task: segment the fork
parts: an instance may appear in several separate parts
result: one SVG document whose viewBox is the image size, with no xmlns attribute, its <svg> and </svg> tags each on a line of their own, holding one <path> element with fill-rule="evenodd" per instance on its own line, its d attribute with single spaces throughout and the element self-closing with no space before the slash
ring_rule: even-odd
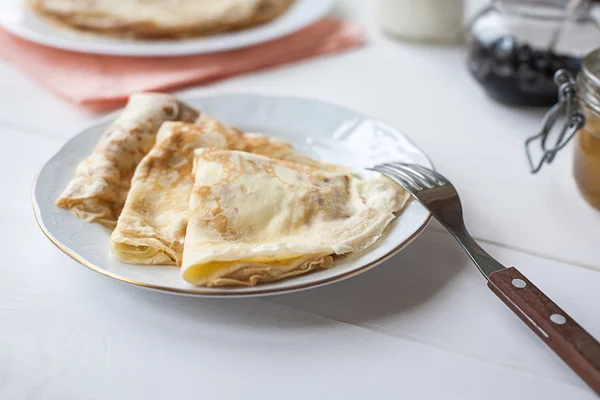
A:
<svg viewBox="0 0 600 400">
<path fill-rule="evenodd" d="M 419 165 L 393 162 L 378 165 L 369 169 L 387 176 L 402 186 L 420 203 L 454 236 L 486 279 L 489 288 L 535 333 L 583 379 L 596 393 L 600 395 L 600 344 L 587 332 L 514 267 L 506 268 L 480 247 L 468 232 L 465 226 L 460 198 L 454 186 L 441 174 Z"/>
</svg>

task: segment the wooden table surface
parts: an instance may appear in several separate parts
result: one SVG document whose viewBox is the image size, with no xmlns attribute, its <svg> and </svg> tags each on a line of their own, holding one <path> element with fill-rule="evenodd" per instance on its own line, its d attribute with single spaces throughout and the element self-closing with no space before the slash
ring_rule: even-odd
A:
<svg viewBox="0 0 600 400">
<path fill-rule="evenodd" d="M 106 278 L 80 266 L 51 244 L 37 227 L 30 204 L 32 180 L 41 166 L 66 140 L 98 118 L 60 100 L 9 65 L 0 63 L 0 139 L 4 144 L 0 172 L 4 192 L 0 199 L 0 241 L 5 260 L 0 266 L 0 399 L 161 399 L 165 398 L 326 399 L 595 399 L 595 394 L 487 289 L 485 281 L 453 239 L 435 222 L 411 245 L 375 270 L 338 284 L 294 294 L 248 300 L 198 299 L 151 292 Z M 463 47 L 418 46 L 384 38 L 376 28 L 370 2 L 350 0 L 339 3 L 335 12 L 366 25 L 369 44 L 358 51 L 307 61 L 181 92 L 181 96 L 219 92 L 246 92 L 293 95 L 329 101 L 359 110 L 401 128 L 431 157 L 437 168 L 455 183 L 463 199 L 467 224 L 484 247 L 506 265 L 515 265 L 593 335 L 600 338 L 600 213 L 588 206 L 577 193 L 571 174 L 571 150 L 564 150 L 551 167 L 534 176 L 529 174 L 523 149 L 524 139 L 538 129 L 543 111 L 500 106 L 485 96 L 466 71 Z"/>
</svg>

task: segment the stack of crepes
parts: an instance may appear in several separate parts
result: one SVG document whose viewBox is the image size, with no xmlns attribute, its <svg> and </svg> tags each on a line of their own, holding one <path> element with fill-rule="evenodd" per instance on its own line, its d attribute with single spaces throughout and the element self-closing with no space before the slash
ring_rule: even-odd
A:
<svg viewBox="0 0 600 400">
<path fill-rule="evenodd" d="M 180 266 L 183 279 L 194 285 L 215 286 L 255 285 L 260 282 L 275 281 L 333 265 L 333 256 L 362 251 L 377 240 L 408 198 L 405 191 L 386 177 L 364 180 L 351 175 L 347 168 L 314 160 L 295 151 L 289 143 L 262 135 L 246 133 L 211 118 L 167 94 L 143 93 L 132 96 L 123 112 L 104 134 L 91 154 L 78 165 L 74 177 L 57 201 L 57 205 L 70 210 L 81 219 L 102 224 L 112 230 L 110 249 L 121 262 L 132 264 L 164 264 Z"/>
</svg>

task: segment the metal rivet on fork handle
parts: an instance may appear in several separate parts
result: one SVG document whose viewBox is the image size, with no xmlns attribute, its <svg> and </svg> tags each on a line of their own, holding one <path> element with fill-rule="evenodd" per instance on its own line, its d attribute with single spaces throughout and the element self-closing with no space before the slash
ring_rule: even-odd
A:
<svg viewBox="0 0 600 400">
<path fill-rule="evenodd" d="M 554 323 L 558 325 L 562 325 L 566 323 L 566 319 L 563 315 L 554 313 L 550 316 L 550 320 Z"/>
<path fill-rule="evenodd" d="M 526 282 L 521 279 L 513 279 L 511 283 L 512 283 L 512 285 L 518 288 L 522 288 L 526 287 Z"/>
</svg>

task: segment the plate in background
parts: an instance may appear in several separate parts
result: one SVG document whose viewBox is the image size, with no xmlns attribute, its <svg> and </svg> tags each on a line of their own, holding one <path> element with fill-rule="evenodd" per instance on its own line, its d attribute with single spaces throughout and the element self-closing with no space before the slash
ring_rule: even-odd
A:
<svg viewBox="0 0 600 400">
<path fill-rule="evenodd" d="M 299 30 L 315 22 L 326 14 L 334 4 L 334 0 L 295 0 L 294 4 L 280 17 L 263 25 L 239 31 L 212 36 L 165 41 L 137 40 L 110 38 L 88 33 L 80 33 L 48 23 L 36 15 L 24 5 L 24 0 L 1 0 L 0 5 L 0 26 L 13 34 L 29 41 L 52 47 L 79 52 L 110 55 L 135 56 L 174 56 L 216 52 L 246 47 L 278 38 Z"/>
<path fill-rule="evenodd" d="M 98 224 L 83 222 L 67 210 L 58 207 L 53 204 L 73 176 L 77 164 L 89 154 L 102 134 L 115 118 L 112 114 L 104 121 L 86 129 L 70 139 L 42 169 L 36 180 L 33 190 L 33 204 L 38 223 L 48 238 L 64 252 L 82 264 L 104 275 L 132 284 L 158 290 L 207 297 L 219 296 L 226 297 L 254 296 L 290 292 L 323 285 L 352 277 L 373 267 L 397 253 L 421 233 L 430 219 L 428 211 L 415 201 L 410 201 L 400 215 L 387 227 L 383 236 L 373 245 L 359 254 L 350 254 L 346 257 L 337 259 L 333 268 L 314 272 L 277 282 L 261 284 L 254 287 L 216 288 L 196 287 L 185 282 L 180 276 L 180 268 L 173 266 L 124 265 L 110 254 L 109 245 L 110 231 Z M 183 99 L 189 104 L 211 116 L 247 131 L 263 133 L 290 141 L 299 151 L 315 158 L 352 167 L 361 176 L 373 176 L 377 174 L 363 169 L 385 161 L 405 161 L 432 167 L 431 162 L 404 134 L 384 123 L 343 107 L 308 99 L 238 94 L 226 94 Z"/>
</svg>

